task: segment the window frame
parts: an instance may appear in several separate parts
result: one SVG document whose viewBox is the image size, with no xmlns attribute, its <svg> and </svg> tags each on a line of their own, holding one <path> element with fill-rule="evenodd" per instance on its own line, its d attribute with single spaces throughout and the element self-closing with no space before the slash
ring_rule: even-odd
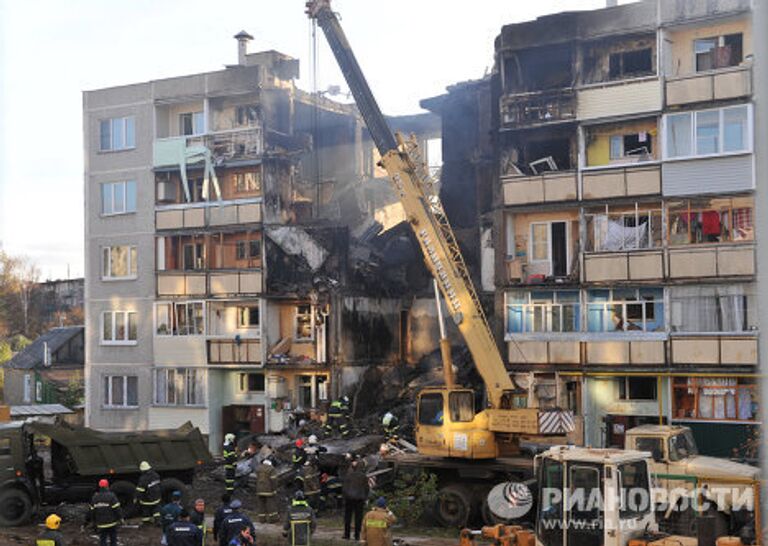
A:
<svg viewBox="0 0 768 546">
<path fill-rule="evenodd" d="M 179 136 L 190 137 L 195 137 L 205 135 L 207 131 L 205 116 L 205 112 L 202 110 L 199 111 L 195 111 L 183 112 L 179 113 Z M 185 131 L 185 120 L 188 116 L 189 118 L 190 127 L 192 132 L 187 134 Z M 198 121 L 201 124 L 198 128 Z"/>
<path fill-rule="evenodd" d="M 638 288 L 634 287 L 618 288 L 594 288 L 586 290 L 585 299 L 586 318 L 585 323 L 586 331 L 592 333 L 606 333 L 610 334 L 623 333 L 629 333 L 633 335 L 637 333 L 661 333 L 666 332 L 667 322 L 664 315 L 666 303 L 664 287 L 651 287 Z M 621 319 L 623 326 L 621 330 L 617 329 L 609 330 L 605 329 L 595 330 L 590 330 L 590 314 L 593 306 L 602 306 L 601 314 L 604 318 L 615 306 L 621 305 L 622 311 Z M 647 305 L 654 306 L 654 317 L 651 321 L 655 322 L 657 318 L 661 320 L 661 327 L 656 330 L 648 330 Z M 616 290 L 635 290 L 637 300 L 617 299 L 614 296 Z M 642 290 L 661 290 L 660 299 L 646 300 L 640 299 Z M 629 305 L 640 305 L 642 309 L 642 319 L 632 319 L 629 315 L 627 309 Z M 594 292 L 609 290 L 609 298 L 605 301 L 591 301 L 590 297 Z M 631 323 L 636 323 L 642 321 L 642 329 L 638 330 L 626 328 Z M 660 317 L 657 317 L 655 310 L 656 304 L 661 304 Z M 604 326 L 606 321 L 601 320 Z"/>
<path fill-rule="evenodd" d="M 267 383 L 265 374 L 257 372 L 238 372 L 237 389 L 237 393 L 242 394 L 264 394 L 267 390 Z M 262 376 L 263 388 L 260 390 L 250 390 L 249 385 L 249 377 L 250 375 Z"/>
<path fill-rule="evenodd" d="M 551 290 L 553 294 L 553 302 L 536 302 L 533 298 L 533 291 L 524 292 L 526 301 L 522 303 L 510 301 L 512 292 L 505 292 L 505 336 L 536 333 L 570 333 L 582 331 L 583 320 L 581 314 L 582 304 L 580 290 Z M 543 322 L 547 324 L 547 329 L 539 330 L 534 329 L 530 330 L 525 329 L 528 323 L 527 317 L 529 312 L 535 315 L 537 308 L 542 308 Z M 509 315 L 511 308 L 516 307 L 521 307 L 521 323 L 524 331 L 518 332 L 510 331 Z M 575 307 L 575 314 L 578 328 L 573 330 L 562 330 L 565 323 L 564 307 Z M 552 329 L 554 315 L 553 308 L 560 308 L 560 330 Z M 557 301 L 560 293 L 576 294 L 576 301 Z M 531 322 L 534 327 L 536 323 L 535 317 Z"/>
<path fill-rule="evenodd" d="M 528 264 L 540 264 L 549 263 L 548 276 L 553 276 L 553 270 L 552 247 L 553 242 L 552 231 L 552 224 L 557 223 L 565 223 L 566 249 L 566 275 L 571 275 L 572 247 L 571 223 L 575 220 L 564 218 L 562 219 L 530 222 L 528 230 Z M 547 259 L 533 259 L 534 253 L 534 226 L 539 225 L 547 225 Z"/>
<path fill-rule="evenodd" d="M 207 386 L 205 369 L 201 367 L 156 367 L 153 371 L 153 406 L 160 407 L 185 407 L 202 408 L 206 407 L 206 390 Z M 198 376 L 201 383 L 201 395 L 203 399 L 200 401 L 190 402 L 190 394 L 195 392 L 189 388 L 190 374 Z M 158 395 L 159 375 L 165 375 L 165 396 L 166 400 L 162 401 Z M 173 373 L 173 402 L 168 401 L 170 392 L 169 387 L 169 375 Z"/>
<path fill-rule="evenodd" d="M 173 302 L 169 301 L 159 302 L 155 302 L 153 308 L 153 328 L 154 336 L 159 337 L 201 337 L 207 335 L 206 304 L 205 300 L 188 300 L 190 301 Z M 178 307 L 186 307 L 185 316 L 187 315 L 189 306 L 196 306 L 201 305 L 201 316 L 202 332 L 198 334 L 195 328 L 192 333 L 179 333 L 180 329 L 178 323 Z M 158 310 L 162 307 L 168 308 L 168 329 L 166 333 L 159 333 L 159 327 L 161 321 L 158 320 Z M 187 331 L 189 331 L 189 325 L 187 325 Z"/>
<path fill-rule="evenodd" d="M 670 198 L 664 203 L 666 218 L 666 241 L 669 248 L 683 248 L 704 245 L 726 245 L 750 243 L 755 243 L 755 202 L 752 196 L 731 196 L 721 197 L 716 195 L 704 196 L 710 207 L 699 206 L 700 199 L 693 199 L 683 196 L 679 198 Z M 713 208 L 712 202 L 717 200 L 729 200 L 728 213 L 727 228 L 729 235 L 728 240 L 691 242 L 691 222 L 688 220 L 688 242 L 683 243 L 673 242 L 673 230 L 674 217 L 680 214 L 685 214 L 690 218 L 692 214 L 700 214 L 711 210 L 717 212 L 720 218 L 722 232 L 722 208 Z M 734 235 L 736 231 L 736 216 L 733 210 L 742 210 L 749 210 L 749 218 L 752 226 L 751 238 L 734 239 Z M 734 207 L 734 200 L 745 199 L 752 199 L 748 206 L 740 206 Z M 685 209 L 672 207 L 682 203 L 687 205 Z M 694 200 L 696 205 L 692 207 Z"/>
<path fill-rule="evenodd" d="M 136 280 L 138 277 L 138 249 L 137 245 L 115 245 L 111 246 L 101 246 L 101 280 L 108 282 L 130 280 Z M 112 249 L 127 248 L 127 274 L 122 276 L 117 276 L 112 274 Z"/>
<path fill-rule="evenodd" d="M 723 379 L 721 384 L 704 384 L 703 381 L 710 378 L 693 375 L 688 377 L 674 378 L 671 387 L 671 406 L 674 421 L 716 422 L 761 424 L 760 395 L 759 384 L 750 378 L 736 376 L 732 378 L 736 380 L 735 385 L 726 384 L 727 379 Z M 728 406 L 723 407 L 727 415 L 721 417 L 702 416 L 700 408 L 701 407 L 702 389 L 733 389 L 735 417 L 727 417 Z M 680 390 L 686 390 L 688 395 L 693 397 L 693 405 L 692 415 L 681 415 L 677 393 Z M 740 418 L 740 398 L 744 393 L 749 397 L 751 418 Z M 713 397 L 712 401 L 714 411 L 715 396 L 725 396 L 729 393 L 720 395 L 716 394 L 706 395 Z M 753 399 L 757 399 L 755 409 L 751 405 Z"/>
<path fill-rule="evenodd" d="M 694 74 L 704 74 L 728 69 L 738 67 L 740 63 L 744 61 L 745 57 L 744 52 L 744 31 L 740 32 L 734 32 L 727 34 L 721 34 L 699 38 L 695 38 L 691 41 L 693 58 L 692 65 Z M 710 41 L 714 41 L 715 43 L 714 48 L 725 46 L 725 38 L 734 35 L 741 35 L 741 60 L 735 64 L 731 64 L 723 67 L 711 67 L 713 68 L 698 70 L 698 55 L 709 53 L 711 50 L 704 52 L 698 52 L 696 46 L 697 42 Z"/>
<path fill-rule="evenodd" d="M 136 180 L 124 180 L 120 181 L 103 182 L 99 184 L 100 188 L 101 206 L 101 217 L 110 217 L 136 213 L 137 209 L 137 185 Z M 123 210 L 119 211 L 115 210 L 115 191 L 118 186 L 122 186 L 123 198 Z M 112 211 L 105 211 L 105 192 L 109 191 L 111 198 Z M 128 205 L 129 201 L 129 186 L 133 191 L 133 207 L 131 210 Z"/>
<path fill-rule="evenodd" d="M 256 330 L 260 335 L 261 327 L 261 308 L 259 304 L 253 305 L 240 305 L 236 306 L 237 322 L 237 329 Z M 254 309 L 258 314 L 258 323 L 254 324 L 250 322 L 250 314 Z M 242 314 L 247 311 L 248 315 L 248 322 L 247 325 L 243 319 L 244 315 Z"/>
<path fill-rule="evenodd" d="M 293 340 L 296 342 L 315 342 L 315 317 L 314 306 L 311 304 L 297 304 L 294 306 L 293 331 Z M 310 319 L 310 327 L 311 335 L 308 337 L 299 337 L 298 335 L 299 317 L 309 315 Z M 307 307 L 309 311 L 302 313 L 300 312 L 300 308 Z"/>
<path fill-rule="evenodd" d="M 134 114 L 125 116 L 99 119 L 99 152 L 117 152 L 136 149 L 136 139 L 135 118 Z M 122 131 L 123 147 L 115 147 L 115 126 L 117 122 L 121 122 Z M 105 138 L 103 132 L 105 122 L 109 124 L 109 147 L 103 147 Z M 129 136 L 132 136 L 132 142 L 129 141 Z M 129 132 L 129 126 L 132 128 Z"/>
<path fill-rule="evenodd" d="M 662 160 L 667 161 L 680 161 L 684 160 L 741 155 L 753 153 L 754 149 L 754 125 L 753 106 L 750 102 L 735 105 L 665 114 L 662 118 Z M 724 131 L 724 118 L 726 110 L 732 110 L 745 108 L 746 114 L 746 147 L 741 150 L 724 151 L 725 146 Z M 715 153 L 699 154 L 697 140 L 698 114 L 718 111 L 718 149 Z M 670 155 L 669 121 L 671 117 L 687 116 L 690 121 L 690 132 L 688 141 L 691 151 L 689 155 L 674 156 Z"/>
<path fill-rule="evenodd" d="M 664 247 L 664 234 L 663 230 L 664 222 L 664 203 L 658 202 L 658 208 L 650 208 L 651 202 L 647 203 L 634 202 L 635 207 L 634 211 L 625 211 L 623 206 L 618 206 L 620 210 L 612 209 L 608 203 L 599 213 L 597 208 L 588 208 L 583 212 L 587 230 L 587 238 L 584 253 L 611 253 L 630 252 L 648 250 L 658 250 Z M 634 216 L 636 227 L 643 216 L 648 218 L 647 234 L 648 242 L 647 246 L 636 245 L 631 247 L 625 247 L 614 250 L 603 248 L 599 249 L 595 248 L 598 237 L 599 224 L 594 220 L 599 217 L 604 217 L 609 221 L 618 217 L 624 218 Z M 659 225 L 659 245 L 654 244 L 654 217 L 657 217 Z M 589 226 L 590 218 L 592 222 L 592 228 L 590 234 Z M 587 249 L 590 244 L 592 248 Z"/>
<path fill-rule="evenodd" d="M 140 408 L 139 399 L 138 375 L 121 374 L 104 374 L 102 384 L 104 390 L 102 398 L 102 409 L 136 409 Z M 122 378 L 123 388 L 123 403 L 119 404 L 115 404 L 113 393 L 113 378 Z M 136 391 L 135 395 L 136 403 L 130 405 L 129 389 L 132 378 L 134 380 Z M 105 402 L 104 398 L 108 399 Z"/>
<path fill-rule="evenodd" d="M 134 346 L 138 344 L 138 312 L 127 310 L 103 310 L 100 315 L 100 345 L 107 346 Z M 116 339 L 118 327 L 116 316 L 123 315 L 123 322 L 125 331 L 125 335 L 124 339 Z M 107 340 L 104 336 L 106 323 L 105 318 L 106 314 L 110 316 L 111 338 Z M 131 340 L 131 320 L 134 319 L 136 338 Z"/>
</svg>

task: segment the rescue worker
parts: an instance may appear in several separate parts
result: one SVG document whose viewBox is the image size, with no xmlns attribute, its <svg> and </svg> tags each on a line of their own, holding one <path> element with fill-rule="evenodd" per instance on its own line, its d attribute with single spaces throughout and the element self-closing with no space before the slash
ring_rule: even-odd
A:
<svg viewBox="0 0 768 546">
<path fill-rule="evenodd" d="M 45 523 L 46 529 L 36 540 L 36 546 L 65 546 L 64 537 L 62 533 L 59 530 L 61 522 L 61 518 L 55 514 L 51 514 L 46 518 Z"/>
<path fill-rule="evenodd" d="M 147 524 L 156 523 L 160 516 L 160 504 L 161 498 L 160 477 L 157 472 L 152 469 L 150 464 L 146 461 L 142 461 L 139 466 L 141 473 L 136 488 L 136 500 L 139 504 L 142 524 Z"/>
<path fill-rule="evenodd" d="M 327 434 L 331 435 L 338 432 L 343 437 L 347 437 L 350 431 L 348 422 L 350 410 L 349 403 L 349 398 L 345 395 L 340 399 L 334 400 L 330 405 L 327 416 L 327 422 L 325 428 Z"/>
<path fill-rule="evenodd" d="M 319 472 L 316 466 L 308 460 L 302 468 L 301 474 L 303 481 L 303 492 L 307 501 L 314 510 L 319 506 L 319 498 L 321 489 Z"/>
<path fill-rule="evenodd" d="M 230 507 L 231 497 L 229 493 L 225 493 L 221 498 L 222 505 L 215 511 L 214 515 L 212 532 L 214 540 L 218 542 L 222 520 L 233 511 Z"/>
<path fill-rule="evenodd" d="M 397 435 L 399 430 L 399 421 L 397 417 L 393 414 L 391 412 L 387 412 L 382 419 L 382 426 L 386 437 L 388 441 L 392 441 L 397 439 Z"/>
<path fill-rule="evenodd" d="M 311 507 L 307 501 L 302 491 L 296 491 L 285 519 L 283 536 L 289 537 L 291 546 L 311 546 L 311 536 L 316 527 L 316 522 L 314 513 Z"/>
<path fill-rule="evenodd" d="M 320 510 L 318 510 L 318 516 L 320 511 L 327 509 L 335 509 L 339 507 L 338 501 L 340 497 L 342 485 L 341 480 L 336 476 L 330 475 L 326 473 L 322 473 L 320 477 L 321 490 L 320 499 Z"/>
<path fill-rule="evenodd" d="M 161 522 L 164 536 L 171 525 L 178 520 L 183 508 L 181 504 L 182 499 L 182 495 L 180 491 L 173 491 L 171 497 L 171 501 L 162 507 L 161 512 Z"/>
<path fill-rule="evenodd" d="M 327 448 L 319 444 L 318 439 L 316 435 L 313 434 L 308 437 L 308 447 L 304 448 L 307 455 L 307 458 L 312 464 L 317 465 L 319 461 L 319 454 L 327 452 Z"/>
<path fill-rule="evenodd" d="M 197 498 L 194 503 L 193 510 L 190 515 L 190 521 L 198 527 L 202 534 L 202 545 L 204 546 L 206 537 L 207 529 L 205 517 L 205 501 L 201 498 Z"/>
<path fill-rule="evenodd" d="M 360 537 L 364 506 L 369 494 L 369 485 L 368 478 L 362 469 L 361 463 L 357 460 L 353 460 L 343 480 L 342 491 L 344 498 L 345 507 L 344 514 L 344 533 L 343 537 L 346 541 L 350 539 L 351 524 L 354 515 L 354 533 L 355 541 L 359 541 Z"/>
<path fill-rule="evenodd" d="M 256 471 L 257 517 L 261 523 L 270 523 L 276 521 L 279 517 L 276 494 L 278 486 L 275 469 L 270 459 L 265 459 L 258 467 Z"/>
<path fill-rule="evenodd" d="M 222 454 L 224 459 L 225 479 L 225 488 L 227 492 L 231 494 L 234 492 L 237 461 L 238 457 L 234 434 L 229 433 L 225 435 L 225 442 L 223 446 Z"/>
<path fill-rule="evenodd" d="M 307 454 L 304 447 L 304 441 L 300 438 L 295 441 L 294 449 L 292 456 L 292 462 L 295 470 L 299 469 L 303 466 L 307 459 Z"/>
<path fill-rule="evenodd" d="M 368 546 L 392 546 L 392 540 L 390 528 L 396 521 L 396 517 L 387 507 L 386 499 L 383 497 L 379 497 L 376 502 L 374 508 L 366 514 L 363 520 L 361 539 Z"/>
<path fill-rule="evenodd" d="M 239 537 L 244 529 L 249 529 L 251 537 L 255 537 L 255 529 L 253 523 L 244 513 L 240 512 L 242 505 L 241 501 L 237 499 L 233 499 L 230 503 L 230 507 L 232 512 L 223 518 L 219 532 L 219 542 L 220 546 L 229 546 L 232 540 Z"/>
<path fill-rule="evenodd" d="M 108 541 L 111 546 L 117 546 L 117 529 L 123 518 L 120 504 L 115 494 L 109 490 L 109 482 L 105 479 L 101 479 L 98 483 L 99 490 L 93 495 L 90 505 L 90 518 L 98 533 L 100 546 L 107 546 Z"/>
<path fill-rule="evenodd" d="M 196 524 L 190 521 L 190 515 L 186 509 L 182 509 L 179 514 L 179 518 L 168 527 L 165 533 L 166 541 L 167 546 L 202 546 L 203 542 L 203 534 Z"/>
</svg>

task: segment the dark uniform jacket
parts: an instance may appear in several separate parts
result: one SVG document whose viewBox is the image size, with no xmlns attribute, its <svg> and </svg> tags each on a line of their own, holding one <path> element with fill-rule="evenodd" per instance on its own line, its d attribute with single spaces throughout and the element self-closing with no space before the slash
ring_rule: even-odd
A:
<svg viewBox="0 0 768 546">
<path fill-rule="evenodd" d="M 94 494 L 91 501 L 90 508 L 91 521 L 97 529 L 104 529 L 117 526 L 122 519 L 122 514 L 119 501 L 114 493 L 106 489 L 101 489 Z"/>
<path fill-rule="evenodd" d="M 252 522 L 244 513 L 238 511 L 234 511 L 222 519 L 220 531 L 219 532 L 219 542 L 221 546 L 226 546 L 234 538 L 238 536 L 243 528 L 250 527 L 252 536 L 255 536 L 255 528 Z"/>
<path fill-rule="evenodd" d="M 286 520 L 284 524 L 284 530 L 290 532 L 290 544 L 293 546 L 306 546 L 310 544 L 311 533 L 315 530 L 316 526 L 315 513 L 306 501 L 298 501 L 294 500 L 286 516 Z"/>
<path fill-rule="evenodd" d="M 368 498 L 369 490 L 369 483 L 366 475 L 359 467 L 355 469 L 350 468 L 344 478 L 342 487 L 342 491 L 344 499 L 363 501 Z"/>
<path fill-rule="evenodd" d="M 170 502 L 163 506 L 161 510 L 161 523 L 163 532 L 166 532 L 170 525 L 177 521 L 182 510 L 182 506 L 179 504 L 174 502 Z"/>
<path fill-rule="evenodd" d="M 203 538 L 202 532 L 195 524 L 190 521 L 176 521 L 169 526 L 165 531 L 167 546 L 201 546 Z"/>
<path fill-rule="evenodd" d="M 40 536 L 36 541 L 36 546 L 65 546 L 64 538 L 62 533 L 57 530 L 46 529 Z"/>
<path fill-rule="evenodd" d="M 223 519 L 234 511 L 227 505 L 223 505 L 215 511 L 212 530 L 214 539 L 218 539 L 221 530 L 221 526 Z"/>
<path fill-rule="evenodd" d="M 158 504 L 161 499 L 160 477 L 158 473 L 153 470 L 149 470 L 141 474 L 136 487 L 137 499 L 140 504 L 151 505 Z"/>
</svg>

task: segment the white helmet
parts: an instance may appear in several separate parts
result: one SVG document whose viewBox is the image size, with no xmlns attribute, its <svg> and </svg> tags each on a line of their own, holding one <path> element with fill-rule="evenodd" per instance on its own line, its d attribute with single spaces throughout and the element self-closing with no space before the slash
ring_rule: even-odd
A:
<svg viewBox="0 0 768 546">
<path fill-rule="evenodd" d="M 269 466 L 272 466 L 273 464 L 271 460 L 269 459 L 264 459 L 261 463 Z"/>
<path fill-rule="evenodd" d="M 225 435 L 225 442 L 227 443 L 231 443 L 235 441 L 235 436 L 233 433 L 229 433 Z"/>
<path fill-rule="evenodd" d="M 150 470 L 151 468 L 150 464 L 146 461 L 142 461 L 139 466 L 139 470 L 142 472 L 145 472 Z"/>
<path fill-rule="evenodd" d="M 312 445 L 317 444 L 318 440 L 317 436 L 313 434 L 314 435 L 310 435 L 308 439 L 308 443 Z"/>
</svg>

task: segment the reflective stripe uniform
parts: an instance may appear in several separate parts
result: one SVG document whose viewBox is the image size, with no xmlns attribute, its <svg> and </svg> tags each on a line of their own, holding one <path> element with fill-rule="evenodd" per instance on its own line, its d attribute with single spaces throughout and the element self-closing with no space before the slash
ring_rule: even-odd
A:
<svg viewBox="0 0 768 546">
<path fill-rule="evenodd" d="M 341 400 L 334 400 L 331 404 L 328 411 L 328 419 L 325 428 L 327 433 L 332 433 L 337 430 L 344 438 L 350 433 L 348 422 L 349 418 L 349 407 Z"/>
<path fill-rule="evenodd" d="M 289 531 L 290 542 L 291 546 L 311 546 L 311 536 L 315 529 L 316 525 L 315 516 L 313 511 L 306 500 L 293 500 L 285 520 L 284 530 Z"/>
<path fill-rule="evenodd" d="M 273 466 L 261 463 L 256 472 L 257 512 L 257 516 L 262 523 L 275 521 L 279 517 L 276 494 L 277 492 L 277 485 L 276 472 Z"/>
<path fill-rule="evenodd" d="M 120 504 L 115 494 L 106 489 L 100 489 L 92 498 L 90 506 L 91 520 L 97 529 L 106 529 L 116 527 L 122 519 L 122 514 Z"/>
<path fill-rule="evenodd" d="M 59 530 L 46 529 L 40 537 L 36 539 L 36 546 L 65 546 L 63 534 Z"/>
<path fill-rule="evenodd" d="M 158 519 L 160 515 L 160 507 L 161 495 L 160 478 L 157 472 L 153 470 L 149 470 L 141 474 L 136 487 L 136 497 L 140 507 L 142 522 L 148 523 Z"/>
<path fill-rule="evenodd" d="M 376 507 L 365 515 L 362 526 L 361 540 L 365 541 L 368 546 L 392 546 L 392 539 L 390 531 L 391 525 L 395 523 L 396 518 L 388 509 Z"/>
<path fill-rule="evenodd" d="M 225 487 L 227 492 L 231 494 L 234 491 L 237 456 L 236 447 L 234 443 L 225 443 L 223 446 L 223 452 L 225 475 Z"/>
</svg>

